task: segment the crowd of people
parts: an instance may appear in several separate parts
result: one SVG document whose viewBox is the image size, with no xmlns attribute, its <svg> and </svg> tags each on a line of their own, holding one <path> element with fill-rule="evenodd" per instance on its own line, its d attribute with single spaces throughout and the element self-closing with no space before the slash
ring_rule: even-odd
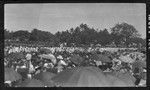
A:
<svg viewBox="0 0 150 90">
<path fill-rule="evenodd" d="M 5 47 L 5 51 L 4 55 L 5 55 L 4 61 L 5 69 L 13 69 L 17 74 L 18 75 L 20 75 L 20 78 L 16 78 L 12 80 L 9 80 L 10 77 L 15 77 L 12 75 L 13 76 L 7 75 L 10 71 L 5 74 L 5 85 L 13 87 L 19 87 L 23 81 L 25 81 L 28 79 L 32 79 L 37 75 L 41 73 L 48 72 L 50 72 L 56 74 L 56 75 L 66 70 L 78 67 L 95 67 L 99 68 L 102 72 L 110 72 L 125 73 L 129 73 L 135 78 L 134 82 L 135 86 L 146 86 L 146 50 L 140 50 L 136 48 L 109 48 L 91 47 L 87 48 L 75 47 L 25 47 L 21 46 L 19 47 L 13 46 L 12 46 Z M 48 85 L 43 85 L 46 86 Z M 53 85 L 56 86 L 58 85 Z"/>
</svg>

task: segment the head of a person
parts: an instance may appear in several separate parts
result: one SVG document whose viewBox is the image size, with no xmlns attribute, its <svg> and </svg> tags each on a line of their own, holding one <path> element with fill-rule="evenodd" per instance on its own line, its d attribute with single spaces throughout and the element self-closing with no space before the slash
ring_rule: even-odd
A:
<svg viewBox="0 0 150 90">
<path fill-rule="evenodd" d="M 27 53 L 26 56 L 26 60 L 31 60 L 32 56 L 32 54 L 31 53 Z"/>
</svg>

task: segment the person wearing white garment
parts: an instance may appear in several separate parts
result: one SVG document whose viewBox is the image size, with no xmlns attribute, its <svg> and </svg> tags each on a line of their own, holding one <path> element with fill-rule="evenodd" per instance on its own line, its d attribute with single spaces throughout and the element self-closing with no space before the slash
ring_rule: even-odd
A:
<svg viewBox="0 0 150 90">
<path fill-rule="evenodd" d="M 12 53 L 13 51 L 11 48 L 8 52 L 8 54 Z"/>
<path fill-rule="evenodd" d="M 59 72 L 63 71 L 63 66 L 62 67 L 61 65 L 56 67 L 57 69 L 57 73 L 61 73 Z"/>
<path fill-rule="evenodd" d="M 32 55 L 29 53 L 26 55 L 26 59 L 28 63 L 27 62 L 27 66 L 29 70 L 28 74 L 28 78 L 30 78 L 31 80 L 32 76 L 31 74 L 36 71 L 35 70 L 35 69 L 31 62 Z"/>
<path fill-rule="evenodd" d="M 26 56 L 27 61 L 28 60 L 31 60 L 32 56 L 29 52 Z"/>
<path fill-rule="evenodd" d="M 12 86 L 12 82 L 10 81 L 5 81 L 4 83 L 8 85 L 8 87 L 11 87 Z"/>
<path fill-rule="evenodd" d="M 58 57 L 57 55 L 57 59 L 63 59 L 63 58 L 60 54 Z"/>
<path fill-rule="evenodd" d="M 67 64 L 64 60 L 60 60 L 58 63 L 58 65 L 60 65 L 67 66 Z"/>
<path fill-rule="evenodd" d="M 20 50 L 18 49 L 20 48 L 16 47 L 14 48 L 15 52 L 18 52 Z"/>
<path fill-rule="evenodd" d="M 68 64 L 63 60 L 61 58 L 56 67 L 57 69 L 57 73 L 62 72 L 60 71 L 64 71 L 63 70 Z"/>
<path fill-rule="evenodd" d="M 119 67 L 120 69 L 121 61 L 119 59 L 115 58 L 112 60 L 113 65 L 112 66 L 113 71 L 114 70 L 118 70 Z"/>
<path fill-rule="evenodd" d="M 52 54 L 46 54 L 50 56 L 48 57 L 51 57 L 51 61 L 52 61 L 54 65 L 58 62 L 57 61 L 54 55 Z"/>
<path fill-rule="evenodd" d="M 147 72 L 146 74 L 147 70 L 145 69 L 144 68 L 142 74 L 141 72 L 141 77 L 142 77 L 138 85 L 141 86 L 146 86 L 147 74 L 146 76 Z"/>
<path fill-rule="evenodd" d="M 95 60 L 93 61 L 97 64 L 95 65 L 98 66 L 102 65 L 102 62 L 101 61 L 97 61 Z"/>
</svg>

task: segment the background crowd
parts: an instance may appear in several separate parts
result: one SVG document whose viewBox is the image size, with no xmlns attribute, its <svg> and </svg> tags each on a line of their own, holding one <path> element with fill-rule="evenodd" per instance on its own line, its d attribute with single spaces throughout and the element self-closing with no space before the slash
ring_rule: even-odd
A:
<svg viewBox="0 0 150 90">
<path fill-rule="evenodd" d="M 4 30 L 5 37 L 4 58 L 5 86 L 12 87 L 118 87 L 122 86 L 127 87 L 135 87 L 146 86 L 146 80 L 147 76 L 146 63 L 147 58 L 146 55 L 146 39 L 141 38 L 139 33 L 133 26 L 126 23 L 117 24 L 111 28 L 110 33 L 107 29 L 101 30 L 90 28 L 87 24 L 82 24 L 74 29 L 72 28 L 69 30 L 58 32 L 54 34 L 36 29 L 35 29 L 30 32 L 21 30 L 14 32 L 9 32 L 8 30 Z"/>
<path fill-rule="evenodd" d="M 141 85 L 145 86 L 146 84 L 146 52 L 143 48 L 143 50 L 134 48 L 97 48 L 99 47 L 92 48 L 92 47 L 84 49 L 79 48 L 59 47 L 50 47 L 52 48 L 44 47 L 23 47 L 19 46 L 21 47 L 6 47 L 5 50 L 5 54 L 4 63 L 6 71 L 5 72 L 6 77 L 5 78 L 5 83 L 8 83 L 8 81 L 11 81 L 11 86 L 17 86 L 15 87 L 22 85 L 25 81 L 31 79 L 29 80 L 35 79 L 39 80 L 41 79 L 35 77 L 37 76 L 42 77 L 46 77 L 41 75 L 41 73 L 46 73 L 50 72 L 51 74 L 53 73 L 55 77 L 54 78 L 62 72 L 67 70 L 70 69 L 86 67 L 96 67 L 103 72 L 109 72 L 113 73 L 117 76 L 117 73 L 122 74 L 128 74 L 128 76 L 124 76 L 127 78 L 131 78 L 132 82 L 134 82 L 130 85 Z M 9 73 L 13 73 L 8 70 L 7 69 L 12 69 L 20 76 L 16 76 L 12 74 Z M 51 85 L 53 81 L 53 86 L 56 86 L 56 81 L 55 83 L 52 79 L 51 81 Z M 124 77 L 123 75 L 120 75 L 120 79 Z M 62 77 L 63 79 L 63 76 L 58 77 Z M 50 73 L 49 76 L 51 76 Z M 7 76 L 8 73 L 9 75 Z M 45 75 L 47 74 L 42 74 Z"/>
</svg>

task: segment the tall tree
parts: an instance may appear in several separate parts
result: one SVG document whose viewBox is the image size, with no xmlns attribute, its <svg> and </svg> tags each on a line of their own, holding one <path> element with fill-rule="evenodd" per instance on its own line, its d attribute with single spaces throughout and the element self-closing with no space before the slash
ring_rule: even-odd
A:
<svg viewBox="0 0 150 90">
<path fill-rule="evenodd" d="M 30 40 L 33 41 L 41 41 L 48 42 L 53 41 L 54 37 L 54 35 L 53 34 L 49 32 L 43 31 L 37 29 L 33 29 L 31 33 Z"/>
<path fill-rule="evenodd" d="M 39 40 L 38 35 L 38 29 L 33 29 L 31 32 L 30 40 L 33 41 L 38 41 Z"/>
<path fill-rule="evenodd" d="M 98 33 L 98 40 L 99 44 L 103 45 L 104 46 L 110 44 L 112 41 L 111 35 L 109 33 L 107 29 L 103 29 L 105 30 L 100 30 Z"/>
<path fill-rule="evenodd" d="M 24 41 L 29 39 L 30 35 L 31 34 L 27 31 L 23 30 L 20 30 L 13 33 L 13 38 L 15 39 L 19 39 L 20 41 Z"/>
<path fill-rule="evenodd" d="M 112 28 L 111 29 L 111 35 L 115 36 L 114 37 L 114 39 L 115 43 L 119 41 L 119 43 L 122 43 L 120 41 L 122 41 L 126 43 L 124 44 L 129 44 L 127 42 L 130 38 L 139 37 L 140 37 L 140 35 L 134 26 L 123 22 L 124 23 L 118 24 L 117 24 Z"/>
<path fill-rule="evenodd" d="M 6 29 L 4 29 L 4 39 L 11 39 L 12 37 L 12 33 L 10 32 Z"/>
</svg>

